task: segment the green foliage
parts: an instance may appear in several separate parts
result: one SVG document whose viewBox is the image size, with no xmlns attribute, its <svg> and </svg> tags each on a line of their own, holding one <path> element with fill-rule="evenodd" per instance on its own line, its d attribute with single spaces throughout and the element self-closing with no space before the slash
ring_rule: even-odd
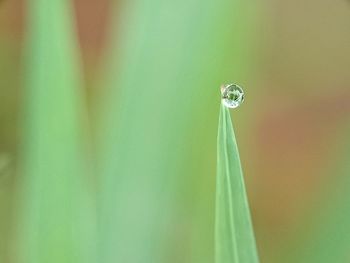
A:
<svg viewBox="0 0 350 263">
<path fill-rule="evenodd" d="M 237 145 L 228 108 L 221 104 L 218 133 L 218 144 L 217 149 L 218 153 L 217 166 L 216 221 L 216 240 L 215 244 L 216 248 L 216 263 L 258 263 L 258 258 L 253 230 L 251 221 L 249 208 Z"/>
<path fill-rule="evenodd" d="M 28 30 L 25 54 L 25 76 L 23 132 L 20 169 L 20 202 L 18 238 L 19 247 L 17 247 L 19 262 L 28 263 L 89 262 L 92 257 L 92 248 L 89 243 L 92 239 L 90 225 L 92 219 L 88 204 L 91 204 L 86 189 L 87 166 L 84 152 L 83 131 L 82 119 L 84 110 L 84 97 L 81 91 L 81 79 L 76 41 L 74 36 L 71 10 L 67 0 L 30 0 L 28 4 Z"/>
<path fill-rule="evenodd" d="M 98 262 L 168 262 L 194 262 L 209 263 L 213 262 L 212 232 L 213 228 L 212 216 L 214 205 L 213 194 L 214 190 L 212 164 L 215 159 L 215 151 L 216 95 L 222 81 L 241 76 L 247 63 L 245 59 L 246 44 L 244 40 L 245 30 L 238 11 L 242 5 L 237 1 L 221 0 L 217 2 L 200 0 L 167 2 L 155 0 L 149 2 L 139 1 L 126 2 L 120 18 L 114 25 L 122 25 L 115 29 L 102 86 L 108 88 L 102 99 L 102 111 L 99 117 L 97 149 L 99 189 L 98 203 L 99 211 L 99 234 L 96 240 L 93 234 L 93 215 L 89 206 L 93 203 L 86 185 L 90 166 L 87 162 L 84 137 L 85 97 L 81 89 L 81 74 L 71 9 L 67 0 L 29 0 L 25 61 L 23 127 L 20 164 L 19 225 L 16 250 L 20 263 L 63 262 L 95 262 L 93 241 L 97 240 L 99 252 Z M 223 50 L 233 49 L 236 63 Z M 193 195 L 194 188 L 210 190 L 198 192 L 198 196 Z M 233 27 L 224 26 L 235 22 Z"/>
</svg>

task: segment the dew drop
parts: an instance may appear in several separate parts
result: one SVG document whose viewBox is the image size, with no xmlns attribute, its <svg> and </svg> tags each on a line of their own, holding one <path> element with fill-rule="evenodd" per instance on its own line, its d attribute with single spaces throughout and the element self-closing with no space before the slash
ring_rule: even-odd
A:
<svg viewBox="0 0 350 263">
<path fill-rule="evenodd" d="M 235 84 L 226 84 L 221 87 L 221 95 L 223 104 L 227 107 L 232 108 L 236 108 L 242 104 L 244 100 L 244 94 L 243 89 L 239 86 Z"/>
</svg>

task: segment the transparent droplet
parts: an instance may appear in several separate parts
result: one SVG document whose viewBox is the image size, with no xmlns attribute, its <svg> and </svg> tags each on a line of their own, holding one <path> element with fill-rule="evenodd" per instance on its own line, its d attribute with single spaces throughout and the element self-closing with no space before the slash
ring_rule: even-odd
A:
<svg viewBox="0 0 350 263">
<path fill-rule="evenodd" d="M 239 86 L 235 84 L 226 84 L 221 87 L 221 93 L 222 101 L 224 105 L 230 108 L 236 108 L 242 104 L 244 100 L 244 94 L 243 89 Z"/>
</svg>

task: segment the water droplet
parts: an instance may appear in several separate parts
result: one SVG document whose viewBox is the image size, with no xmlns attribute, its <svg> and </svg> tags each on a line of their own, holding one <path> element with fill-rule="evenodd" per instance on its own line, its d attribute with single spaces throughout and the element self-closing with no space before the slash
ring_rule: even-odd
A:
<svg viewBox="0 0 350 263">
<path fill-rule="evenodd" d="M 221 91 L 222 101 L 225 106 L 231 108 L 236 108 L 242 104 L 244 100 L 244 94 L 243 89 L 239 86 L 235 84 L 226 84 L 221 87 Z"/>
</svg>

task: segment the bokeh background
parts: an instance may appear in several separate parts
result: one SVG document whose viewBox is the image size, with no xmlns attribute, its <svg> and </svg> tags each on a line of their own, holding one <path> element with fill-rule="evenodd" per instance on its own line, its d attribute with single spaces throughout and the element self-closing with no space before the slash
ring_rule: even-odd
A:
<svg viewBox="0 0 350 263">
<path fill-rule="evenodd" d="M 116 234 L 133 224 L 138 226 L 124 242 L 136 255 L 143 241 L 153 236 L 152 232 L 142 233 L 143 229 L 157 229 L 157 235 L 166 237 L 162 247 L 156 246 L 155 252 L 161 250 L 163 262 L 213 262 L 214 199 L 216 154 L 215 149 L 219 98 L 218 91 L 221 83 L 236 82 L 244 87 L 247 99 L 239 109 L 232 111 L 261 262 L 350 262 L 350 170 L 349 166 L 350 88 L 350 2 L 345 0 L 310 0 L 249 2 L 237 0 L 233 7 L 226 1 L 213 1 L 212 7 L 205 1 L 181 1 L 177 4 L 166 1 L 152 1 L 143 4 L 139 1 L 77 0 L 73 4 L 83 74 L 88 123 L 85 133 L 90 137 L 89 155 L 93 162 L 98 159 L 99 125 L 105 102 L 104 96 L 113 97 L 108 88 L 114 86 L 119 100 L 114 103 L 132 111 L 119 114 L 115 119 L 122 127 L 121 138 L 135 143 L 123 143 L 122 149 L 130 149 L 125 154 L 125 164 L 119 172 L 133 179 L 122 179 L 123 192 L 114 196 L 119 200 L 116 205 L 135 208 L 139 213 L 125 212 L 125 219 L 115 227 Z M 23 57 L 27 28 L 27 3 L 19 0 L 1 0 L 0 5 L 0 261 L 12 263 L 16 258 L 15 226 L 17 219 L 16 204 L 18 187 L 21 176 L 18 169 L 21 153 L 23 94 L 26 85 L 23 70 Z M 112 120 L 117 107 L 107 107 L 107 120 Z M 100 80 L 111 70 L 119 79 Z M 97 185 L 100 177 L 99 168 L 91 170 Z M 151 224 L 140 224 L 134 217 L 155 222 Z M 93 183 L 91 194 L 93 198 L 98 195 Z M 132 83 L 123 75 L 134 74 Z M 129 251 L 118 259 L 130 258 Z M 143 262 L 136 258 L 123 262 Z M 139 65 L 132 70 L 128 70 L 134 62 Z M 134 51 L 139 60 L 129 57 Z M 136 177 L 143 169 L 144 177 Z M 126 83 L 124 91 L 120 86 Z"/>
</svg>

